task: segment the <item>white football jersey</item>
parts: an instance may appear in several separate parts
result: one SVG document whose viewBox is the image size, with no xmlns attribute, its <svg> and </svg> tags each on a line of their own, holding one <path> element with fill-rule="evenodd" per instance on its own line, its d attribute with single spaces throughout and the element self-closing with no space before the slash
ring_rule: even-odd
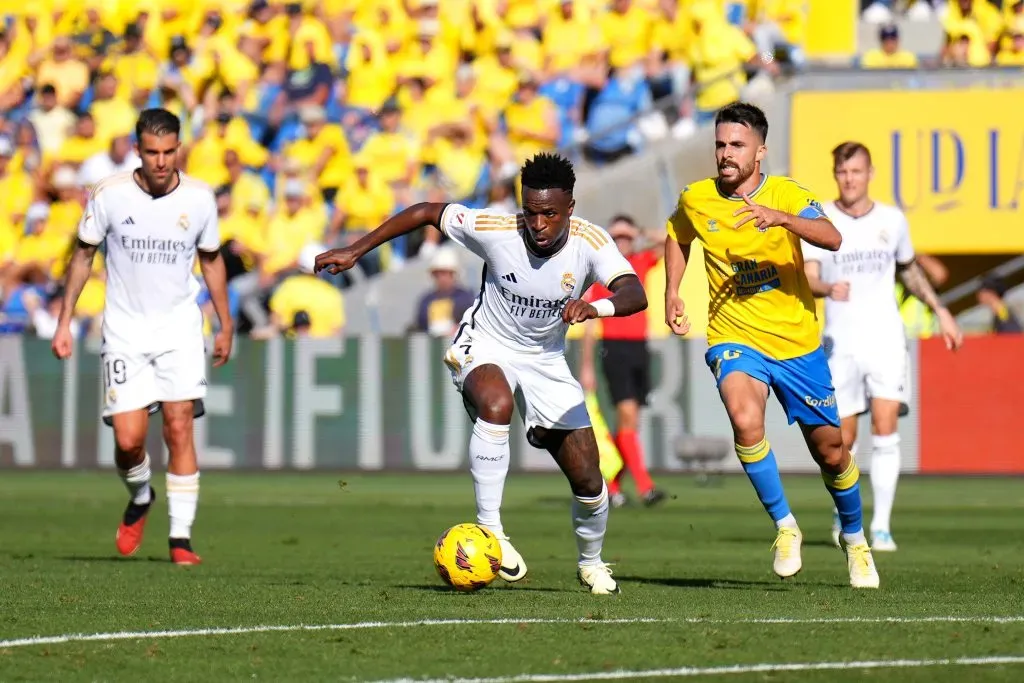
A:
<svg viewBox="0 0 1024 683">
<path fill-rule="evenodd" d="M 196 249 L 212 252 L 220 248 L 217 212 L 213 192 L 208 186 L 181 173 L 179 186 L 167 195 L 155 198 L 141 189 L 130 171 L 110 177 L 96 184 L 78 228 L 78 239 L 92 245 L 106 244 L 105 263 L 107 274 L 103 330 L 104 348 L 160 353 L 176 348 L 184 337 L 202 335 L 202 315 L 196 301 L 201 286 L 193 274 Z"/>
<path fill-rule="evenodd" d="M 517 352 L 528 353 L 563 352 L 568 325 L 562 321 L 561 311 L 570 299 L 580 299 L 593 282 L 600 282 L 606 286 L 619 277 L 635 272 L 604 229 L 577 217 L 570 218 L 570 235 L 560 251 L 546 258 L 536 256 L 527 249 L 521 232 L 527 228 L 522 214 L 509 214 L 486 210 L 472 210 L 457 204 L 449 204 L 443 212 L 440 228 L 445 235 L 482 258 L 485 263 L 482 288 L 474 304 L 463 317 L 463 324 Z"/>
<path fill-rule="evenodd" d="M 896 264 L 908 264 L 915 259 L 907 220 L 902 211 L 896 207 L 876 202 L 868 213 L 858 219 L 843 213 L 833 201 L 824 206 L 827 215 L 842 235 L 842 246 L 835 253 L 804 242 L 802 246 L 805 261 L 818 261 L 821 265 L 821 278 L 825 283 L 849 282 L 849 301 L 825 300 L 825 330 L 826 344 L 843 351 L 865 346 L 904 345 L 904 330 L 895 293 Z"/>
</svg>

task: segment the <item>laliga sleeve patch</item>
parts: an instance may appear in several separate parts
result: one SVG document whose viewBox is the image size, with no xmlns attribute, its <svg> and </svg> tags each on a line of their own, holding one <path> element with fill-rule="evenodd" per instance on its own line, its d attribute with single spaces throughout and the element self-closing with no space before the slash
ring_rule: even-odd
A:
<svg viewBox="0 0 1024 683">
<path fill-rule="evenodd" d="M 801 210 L 798 216 L 802 218 L 811 219 L 815 219 L 825 217 L 825 213 L 821 204 L 816 200 L 812 199 L 808 199 L 808 206 Z"/>
</svg>

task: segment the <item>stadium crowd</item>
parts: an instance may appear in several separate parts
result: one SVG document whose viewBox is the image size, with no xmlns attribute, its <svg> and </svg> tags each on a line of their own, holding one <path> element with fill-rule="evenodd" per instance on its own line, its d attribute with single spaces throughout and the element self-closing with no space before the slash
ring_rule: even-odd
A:
<svg viewBox="0 0 1024 683">
<path fill-rule="evenodd" d="M 561 148 L 587 164 L 606 164 L 642 149 L 655 136 L 690 133 L 723 106 L 739 99 L 749 77 L 802 66 L 807 17 L 804 0 L 332 0 L 297 2 L 270 0 L 26 0 L 3 16 L 0 35 L 0 327 L 7 333 L 33 329 L 44 336 L 53 324 L 65 263 L 90 187 L 107 175 L 136 167 L 133 125 L 140 110 L 159 105 L 177 114 L 183 122 L 182 169 L 215 188 L 235 314 L 241 330 L 260 338 L 301 328 L 318 335 L 334 334 L 344 326 L 342 293 L 347 281 L 312 277 L 308 263 L 317 250 L 354 239 L 403 206 L 425 199 L 514 209 L 516 172 L 522 160 L 539 151 Z M 409 256 L 434 253 L 441 234 L 434 232 L 381 249 L 359 265 L 365 274 L 399 268 Z M 98 333 L 104 294 L 103 259 L 99 260 L 79 304 L 83 334 Z M 980 26 L 988 50 L 1012 21 L 1022 18 L 1020 1 L 988 23 L 975 1 L 978 20 L 967 9 L 960 22 Z M 307 315 L 310 305 L 333 314 Z"/>
<path fill-rule="evenodd" d="M 912 0 L 908 3 L 898 3 L 893 0 L 877 0 L 868 4 L 862 16 L 865 20 L 883 24 L 879 32 L 879 46 L 861 56 L 859 63 L 863 68 L 914 68 L 922 65 L 954 68 L 1009 67 L 1024 67 L 1024 0 L 954 0 L 948 3 L 935 0 Z M 904 9 L 906 17 L 912 20 L 929 20 L 937 16 L 943 29 L 944 43 L 937 55 L 923 59 L 900 46 L 899 28 L 893 22 L 899 9 Z"/>
</svg>

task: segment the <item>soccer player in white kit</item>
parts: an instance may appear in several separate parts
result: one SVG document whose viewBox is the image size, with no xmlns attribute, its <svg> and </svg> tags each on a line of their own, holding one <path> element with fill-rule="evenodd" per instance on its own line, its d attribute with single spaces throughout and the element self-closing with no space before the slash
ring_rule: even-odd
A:
<svg viewBox="0 0 1024 683">
<path fill-rule="evenodd" d="M 549 451 L 568 479 L 573 494 L 572 519 L 578 550 L 577 577 L 594 594 L 619 593 L 619 588 L 601 554 L 609 510 L 608 492 L 599 467 L 598 449 L 580 385 L 572 375 L 564 357 L 565 336 L 569 326 L 599 317 L 631 315 L 647 308 L 646 294 L 640 280 L 604 229 L 572 215 L 575 177 L 571 162 L 557 155 L 539 154 L 526 162 L 522 170 L 522 212 L 514 214 L 469 209 L 458 204 L 420 203 L 401 212 L 349 247 L 334 249 L 316 257 L 316 269 L 339 273 L 349 268 L 371 250 L 400 235 L 430 225 L 438 226 L 451 240 L 478 255 L 485 263 L 481 293 L 462 321 L 444 360 L 474 422 L 469 451 L 479 523 L 494 532 L 502 546 L 502 566 L 498 576 L 513 582 L 526 576 L 526 564 L 505 535 L 499 515 L 503 489 L 509 466 L 509 431 L 514 409 L 517 405 L 531 444 Z M 602 282 L 613 294 L 590 304 L 580 299 L 593 282 Z"/>
<path fill-rule="evenodd" d="M 166 481 L 170 523 L 169 546 L 171 562 L 182 566 L 202 562 L 191 546 L 191 530 L 198 504 L 199 476 L 193 436 L 193 420 L 207 391 L 202 312 L 196 302 L 200 287 L 192 272 L 196 255 L 221 326 L 214 343 L 214 367 L 225 364 L 232 350 L 233 325 L 229 310 L 225 267 L 221 257 L 216 205 L 212 189 L 177 170 L 180 121 L 164 109 L 149 109 L 142 113 L 135 127 L 142 168 L 112 176 L 95 185 L 78 230 L 78 242 L 67 272 L 66 290 L 52 349 L 59 360 L 71 357 L 74 343 L 70 327 L 76 303 L 89 276 L 96 250 L 105 243 L 107 276 L 101 355 L 104 390 L 104 420 L 114 428 L 116 466 L 131 496 L 116 535 L 118 553 L 129 557 L 141 547 L 146 519 L 154 497 L 150 459 L 144 448 L 150 412 L 163 411 L 163 437 L 170 452 Z"/>
<path fill-rule="evenodd" d="M 909 403 L 907 339 L 895 296 L 894 279 L 897 273 L 908 290 L 933 310 L 948 348 L 955 351 L 962 343 L 962 334 L 953 316 L 940 302 L 921 267 L 916 263 L 906 218 L 899 208 L 871 200 L 868 189 L 873 172 L 869 150 L 859 142 L 844 142 L 833 150 L 834 172 L 839 198 L 823 207 L 842 235 L 842 245 L 837 252 L 827 252 L 804 242 L 803 247 L 806 274 L 816 297 L 826 297 L 824 343 L 834 384 L 843 438 L 850 450 L 856 441 L 859 416 L 870 409 L 872 420 L 872 458 L 869 470 L 873 494 L 873 515 L 870 527 L 872 550 L 895 551 L 890 522 L 901 464 L 897 422 L 902 406 Z M 838 545 L 838 528 L 833 522 L 833 540 Z"/>
</svg>

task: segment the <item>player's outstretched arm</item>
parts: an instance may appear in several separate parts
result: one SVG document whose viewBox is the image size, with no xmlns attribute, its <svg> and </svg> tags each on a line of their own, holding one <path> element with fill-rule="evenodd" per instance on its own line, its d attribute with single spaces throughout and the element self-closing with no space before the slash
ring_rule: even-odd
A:
<svg viewBox="0 0 1024 683">
<path fill-rule="evenodd" d="M 570 324 L 580 323 L 600 317 L 625 317 L 645 310 L 648 304 L 645 290 L 639 278 L 632 272 L 621 276 L 609 283 L 608 289 L 612 292 L 612 296 L 603 299 L 599 299 L 592 304 L 582 299 L 569 301 L 563 309 L 562 314 L 563 321 Z"/>
<path fill-rule="evenodd" d="M 347 247 L 332 249 L 317 256 L 315 262 L 315 272 L 319 272 L 325 268 L 332 274 L 343 272 L 353 267 L 358 260 L 377 247 L 397 237 L 430 225 L 440 226 L 442 213 L 447 204 L 422 202 L 411 206 L 394 215 L 374 230 Z"/>
<path fill-rule="evenodd" d="M 947 346 L 951 350 L 957 350 L 963 343 L 963 334 L 951 313 L 940 301 L 926 274 L 917 261 L 913 260 L 905 264 L 897 264 L 898 276 L 911 294 L 926 304 L 935 314 L 940 326 L 940 330 Z"/>
<path fill-rule="evenodd" d="M 214 341 L 214 368 L 225 364 L 230 356 L 234 333 L 233 322 L 230 312 L 229 300 L 225 264 L 219 251 L 207 252 L 202 250 L 198 250 L 199 261 L 204 280 L 209 291 L 211 300 L 219 321 L 219 330 Z"/>
<path fill-rule="evenodd" d="M 73 343 L 73 337 L 71 331 L 71 323 L 78 300 L 91 274 L 93 262 L 98 246 L 79 239 L 68 266 L 66 276 L 65 291 L 58 320 L 58 325 L 51 346 L 54 355 L 60 359 L 65 359 L 71 356 Z"/>
</svg>

